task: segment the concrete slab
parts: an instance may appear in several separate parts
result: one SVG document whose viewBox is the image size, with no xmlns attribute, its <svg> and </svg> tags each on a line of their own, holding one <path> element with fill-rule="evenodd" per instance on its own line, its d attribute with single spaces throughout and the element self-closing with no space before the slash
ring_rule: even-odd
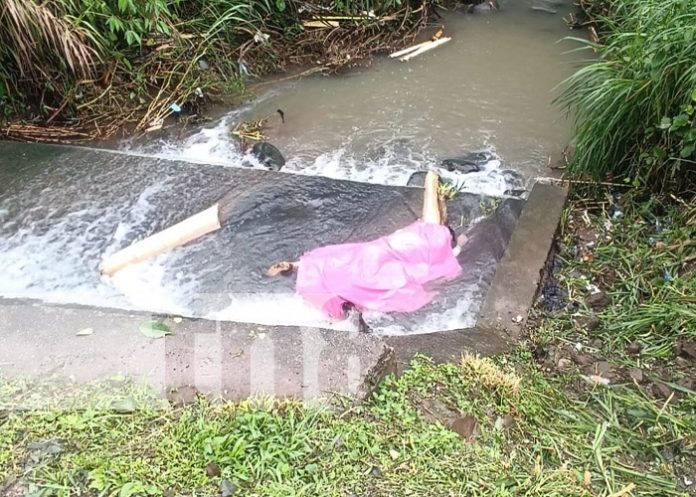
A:
<svg viewBox="0 0 696 497">
<path fill-rule="evenodd" d="M 567 188 L 554 185 L 537 183 L 533 188 L 507 247 L 505 254 L 497 266 L 496 272 L 478 317 L 476 327 L 481 329 L 498 330 L 507 334 L 513 340 L 526 322 L 528 311 L 534 302 L 545 265 L 549 255 L 567 196 Z"/>
<path fill-rule="evenodd" d="M 178 324 L 171 318 L 158 318 L 170 327 L 172 334 L 162 339 L 147 338 L 139 330 L 140 324 L 154 317 L 150 314 L 84 307 L 53 306 L 37 302 L 0 300 L 0 376 L 57 382 L 68 380 L 78 385 L 122 375 L 150 386 L 155 393 L 165 396 L 171 388 L 191 386 L 214 397 L 238 400 L 257 394 L 315 402 L 328 402 L 335 395 L 352 397 L 359 401 L 367 397 L 382 378 L 394 368 L 394 351 L 378 338 L 364 334 L 279 326 L 273 327 L 203 320 L 182 319 Z M 76 334 L 88 328 L 92 330 L 91 334 L 80 336 Z"/>
</svg>

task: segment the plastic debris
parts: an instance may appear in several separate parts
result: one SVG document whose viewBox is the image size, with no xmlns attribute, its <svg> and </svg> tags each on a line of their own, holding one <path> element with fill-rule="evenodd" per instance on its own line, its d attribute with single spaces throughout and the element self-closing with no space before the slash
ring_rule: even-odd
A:
<svg viewBox="0 0 696 497">
<path fill-rule="evenodd" d="M 583 374 L 582 378 L 589 383 L 594 386 L 607 386 L 610 384 L 610 380 L 607 378 L 598 375 L 594 375 L 584 376 Z"/>
<path fill-rule="evenodd" d="M 257 31 L 254 36 L 253 40 L 257 43 L 265 43 L 269 41 L 270 35 Z"/>
<path fill-rule="evenodd" d="M 239 59 L 238 64 L 238 69 L 240 74 L 243 75 L 249 75 L 249 71 L 247 66 L 245 62 L 241 59 Z"/>
<path fill-rule="evenodd" d="M 172 112 L 177 114 L 181 112 L 182 109 L 181 108 L 177 103 L 172 103 L 169 108 Z"/>
<path fill-rule="evenodd" d="M 160 130 L 163 126 L 163 121 L 164 120 L 160 119 L 151 122 L 149 127 L 145 129 L 145 133 Z"/>
<path fill-rule="evenodd" d="M 202 89 L 199 87 L 197 87 L 194 91 L 194 95 L 198 98 L 203 98 L 204 96 Z"/>
</svg>

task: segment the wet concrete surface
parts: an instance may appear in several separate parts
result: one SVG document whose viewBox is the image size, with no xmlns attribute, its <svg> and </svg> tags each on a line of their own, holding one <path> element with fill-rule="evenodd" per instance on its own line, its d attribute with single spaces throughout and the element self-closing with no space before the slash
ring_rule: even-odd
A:
<svg viewBox="0 0 696 497">
<path fill-rule="evenodd" d="M 364 334 L 281 326 L 271 327 L 235 323 L 185 319 L 175 321 L 170 317 L 89 307 L 55 306 L 29 301 L 0 300 L 0 376 L 51 382 L 68 381 L 78 385 L 122 375 L 151 387 L 155 393 L 164 396 L 172 389 L 191 386 L 210 397 L 240 400 L 252 395 L 267 395 L 310 402 L 330 402 L 334 396 L 349 396 L 359 401 L 368 396 L 382 377 L 394 369 L 393 350 L 378 338 Z M 147 338 L 139 329 L 141 324 L 154 318 L 164 323 L 171 329 L 171 335 L 159 339 Z"/>
</svg>

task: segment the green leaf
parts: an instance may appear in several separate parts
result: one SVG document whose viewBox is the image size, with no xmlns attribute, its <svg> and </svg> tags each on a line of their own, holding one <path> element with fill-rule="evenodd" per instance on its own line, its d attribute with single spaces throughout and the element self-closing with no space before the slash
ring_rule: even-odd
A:
<svg viewBox="0 0 696 497">
<path fill-rule="evenodd" d="M 680 129 L 689 124 L 689 117 L 685 114 L 679 114 L 672 119 L 672 124 L 669 129 L 671 131 L 675 131 Z"/>
<path fill-rule="evenodd" d="M 143 491 L 143 485 L 139 482 L 128 482 L 122 486 L 119 492 L 118 497 L 131 497 Z"/>
<path fill-rule="evenodd" d="M 149 320 L 140 324 L 139 329 L 144 336 L 155 339 L 162 338 L 170 334 L 171 334 L 170 328 L 165 324 L 161 322 L 153 320 Z"/>
<path fill-rule="evenodd" d="M 670 117 L 664 116 L 658 125 L 658 128 L 664 130 L 670 128 L 672 121 Z"/>
<path fill-rule="evenodd" d="M 128 11 L 131 6 L 131 4 L 130 0 L 118 0 L 118 7 L 120 12 L 124 13 Z"/>
<path fill-rule="evenodd" d="M 140 45 L 142 41 L 140 35 L 135 32 L 136 31 L 128 30 L 125 34 L 126 42 L 130 45 Z"/>
<path fill-rule="evenodd" d="M 696 101 L 696 89 L 694 89 L 691 94 L 691 99 L 692 101 Z"/>
<path fill-rule="evenodd" d="M 276 0 L 276 6 L 279 12 L 283 12 L 286 8 L 286 5 L 284 0 Z"/>
<path fill-rule="evenodd" d="M 693 154 L 696 149 L 696 144 L 691 144 L 687 145 L 682 148 L 680 154 L 681 158 L 687 158 L 693 155 Z"/>
</svg>

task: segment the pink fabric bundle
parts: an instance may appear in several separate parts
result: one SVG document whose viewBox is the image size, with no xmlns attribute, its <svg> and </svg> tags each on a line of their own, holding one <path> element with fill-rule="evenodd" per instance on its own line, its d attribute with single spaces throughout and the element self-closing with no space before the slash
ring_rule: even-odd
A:
<svg viewBox="0 0 696 497">
<path fill-rule="evenodd" d="M 297 276 L 297 291 L 303 298 L 334 318 L 341 318 L 344 312 L 342 307 L 345 302 L 351 302 L 361 310 L 369 310 L 385 312 L 412 312 L 427 304 L 435 294 L 425 290 L 424 284 L 440 278 L 454 278 L 461 272 L 461 268 L 452 251 L 450 230 L 445 226 L 418 221 L 391 234 L 369 242 L 326 246 L 308 252 L 300 258 Z"/>
</svg>

